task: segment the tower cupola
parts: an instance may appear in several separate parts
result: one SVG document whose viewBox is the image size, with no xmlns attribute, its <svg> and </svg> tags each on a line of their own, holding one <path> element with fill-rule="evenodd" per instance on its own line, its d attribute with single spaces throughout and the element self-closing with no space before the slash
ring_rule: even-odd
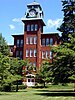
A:
<svg viewBox="0 0 75 100">
<path fill-rule="evenodd" d="M 34 1 L 35 2 L 33 2 L 29 4 L 27 4 L 27 10 L 25 16 L 26 14 L 26 18 L 43 18 L 44 14 L 43 15 L 43 11 L 39 3 L 38 3 Z"/>
</svg>

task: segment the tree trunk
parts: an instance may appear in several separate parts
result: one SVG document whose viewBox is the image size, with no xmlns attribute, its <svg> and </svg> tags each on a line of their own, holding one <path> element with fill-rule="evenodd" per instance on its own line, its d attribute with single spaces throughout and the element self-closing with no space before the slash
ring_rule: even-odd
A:
<svg viewBox="0 0 75 100">
<path fill-rule="evenodd" d="M 17 79 L 16 91 L 17 93 L 18 91 L 18 81 Z"/>
<path fill-rule="evenodd" d="M 45 80 L 44 82 L 44 88 L 45 86 Z"/>
</svg>

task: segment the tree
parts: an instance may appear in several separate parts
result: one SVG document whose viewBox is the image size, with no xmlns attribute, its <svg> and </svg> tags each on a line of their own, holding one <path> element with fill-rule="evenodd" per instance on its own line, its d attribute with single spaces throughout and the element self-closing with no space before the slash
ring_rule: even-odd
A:
<svg viewBox="0 0 75 100">
<path fill-rule="evenodd" d="M 9 55 L 9 49 L 7 44 L 5 40 L 2 36 L 2 34 L 0 34 L 0 52 L 4 55 Z"/>
<path fill-rule="evenodd" d="M 49 65 L 50 63 L 46 61 L 45 60 L 42 64 L 41 69 L 40 67 L 40 71 L 38 71 L 38 73 L 36 77 L 41 80 L 44 84 L 44 88 L 46 83 L 46 82 L 50 82 L 51 78 L 51 74 L 52 74 L 50 70 L 49 72 L 49 67 L 50 69 Z"/>
<path fill-rule="evenodd" d="M 62 26 L 61 24 L 60 28 L 57 29 L 62 32 L 62 40 L 66 42 L 68 41 L 69 37 L 68 38 L 69 34 L 73 34 L 71 33 L 75 32 L 75 0 L 62 0 L 62 4 L 63 8 L 62 11 L 64 12 L 64 16 Z"/>
</svg>

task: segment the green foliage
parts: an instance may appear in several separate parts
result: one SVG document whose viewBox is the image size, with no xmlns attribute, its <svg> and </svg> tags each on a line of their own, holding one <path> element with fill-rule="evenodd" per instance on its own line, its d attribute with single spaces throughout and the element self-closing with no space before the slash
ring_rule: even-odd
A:
<svg viewBox="0 0 75 100">
<path fill-rule="evenodd" d="M 2 36 L 2 34 L 0 34 L 0 52 L 4 55 L 9 55 L 9 49 L 7 44 L 5 40 Z"/>
<path fill-rule="evenodd" d="M 66 42 L 66 40 L 67 42 L 69 38 L 68 35 L 73 33 L 74 31 L 75 33 L 75 1 L 73 0 L 62 0 L 62 4 L 63 8 L 62 11 L 64 12 L 64 16 L 62 26 L 61 24 L 60 28 L 57 29 L 62 32 L 62 40 Z"/>
</svg>

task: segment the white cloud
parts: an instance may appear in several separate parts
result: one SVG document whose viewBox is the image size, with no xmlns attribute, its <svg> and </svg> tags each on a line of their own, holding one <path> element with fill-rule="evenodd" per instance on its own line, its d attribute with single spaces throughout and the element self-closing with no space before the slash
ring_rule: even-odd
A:
<svg viewBox="0 0 75 100">
<path fill-rule="evenodd" d="M 55 27 L 56 28 L 60 26 L 62 22 L 62 19 L 58 19 L 54 20 L 50 19 L 47 21 L 47 28 L 51 28 Z"/>
<path fill-rule="evenodd" d="M 15 18 L 11 20 L 14 22 L 21 22 L 21 18 Z"/>
<path fill-rule="evenodd" d="M 9 24 L 9 28 L 12 30 L 16 29 L 15 28 L 15 26 L 11 24 L 10 26 Z"/>
</svg>

